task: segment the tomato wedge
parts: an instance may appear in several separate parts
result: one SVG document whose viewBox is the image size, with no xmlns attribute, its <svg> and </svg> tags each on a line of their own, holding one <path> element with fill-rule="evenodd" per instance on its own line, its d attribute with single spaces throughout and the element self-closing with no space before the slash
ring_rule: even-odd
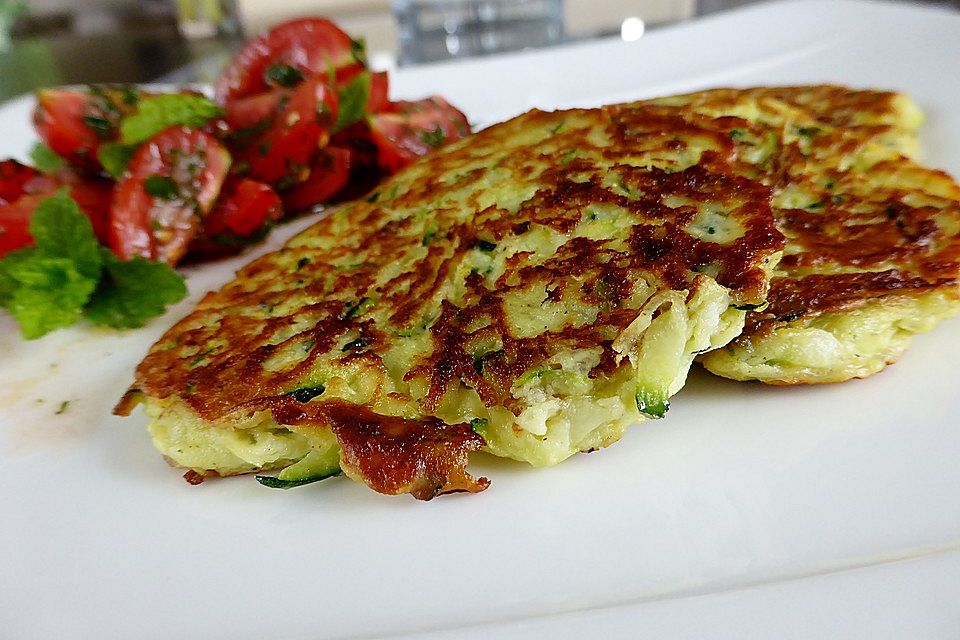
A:
<svg viewBox="0 0 960 640">
<path fill-rule="evenodd" d="M 238 159 L 249 167 L 249 177 L 276 186 L 281 189 L 297 184 L 307 178 L 312 157 L 318 149 L 326 145 L 329 140 L 330 130 L 336 119 L 338 100 L 336 92 L 330 89 L 321 76 L 311 76 L 296 88 L 265 131 L 248 142 L 238 154 Z"/>
<path fill-rule="evenodd" d="M 367 105 L 367 110 L 368 114 L 376 114 L 386 110 L 389 106 L 389 82 L 387 72 L 371 73 L 371 87 Z"/>
<path fill-rule="evenodd" d="M 389 172 L 398 171 L 418 158 L 447 143 L 464 137 L 471 131 L 465 115 L 438 95 L 412 102 L 404 101 L 392 103 L 390 112 L 379 113 L 370 117 L 370 126 L 373 143 L 378 147 L 380 165 Z"/>
<path fill-rule="evenodd" d="M 203 221 L 203 237 L 213 239 L 226 235 L 232 238 L 242 239 L 257 235 L 266 224 L 279 220 L 284 215 L 280 198 L 270 186 L 253 180 L 231 178 L 225 184 L 215 206 Z"/>
<path fill-rule="evenodd" d="M 0 259 L 8 252 L 28 246 L 33 243 L 33 238 L 29 232 L 29 222 L 34 210 L 46 196 L 34 195 L 24 195 L 15 201 L 0 205 Z"/>
<path fill-rule="evenodd" d="M 43 174 L 31 167 L 12 159 L 0 161 L 0 205 L 12 203 L 28 192 L 29 185 Z"/>
<path fill-rule="evenodd" d="M 201 234 L 189 246 L 190 257 L 203 258 L 220 257 L 236 253 L 246 245 L 263 237 L 273 223 L 283 217 L 283 209 L 280 198 L 270 186 L 253 180 L 228 177 L 214 207 L 204 219 Z"/>
<path fill-rule="evenodd" d="M 290 91 L 278 89 L 237 99 L 227 103 L 224 108 L 224 118 L 232 131 L 243 135 L 248 130 L 272 119 L 276 114 L 281 104 L 289 99 Z"/>
<path fill-rule="evenodd" d="M 328 201 L 342 190 L 350 179 L 352 153 L 349 149 L 331 146 L 322 150 L 310 169 L 310 174 L 306 181 L 286 191 L 281 194 L 285 209 L 290 212 L 303 211 Z"/>
<path fill-rule="evenodd" d="M 215 84 L 215 98 L 222 106 L 235 99 L 264 92 L 274 87 L 293 87 L 308 76 L 327 73 L 329 69 L 337 69 L 354 64 L 362 64 L 362 45 L 353 40 L 332 22 L 322 18 L 304 18 L 288 21 L 276 26 L 256 38 L 249 40 L 232 60 Z"/>
<path fill-rule="evenodd" d="M 341 89 L 347 86 L 354 78 L 362 73 L 367 72 L 370 77 L 370 89 L 365 109 L 367 114 L 374 114 L 389 110 L 390 106 L 389 95 L 389 80 L 387 72 L 368 72 L 363 66 L 355 65 L 338 72 L 336 76 L 336 85 Z"/>
<path fill-rule="evenodd" d="M 39 175 L 27 182 L 25 191 L 14 200 L 0 204 L 0 257 L 13 250 L 32 245 L 33 239 L 29 231 L 29 223 L 34 211 L 41 202 L 54 195 L 64 183 L 48 176 Z M 108 180 L 96 178 L 80 179 L 71 176 L 72 183 L 67 184 L 69 194 L 77 203 L 80 209 L 90 220 L 97 238 L 102 243 L 107 242 L 108 216 L 114 185 Z"/>
<path fill-rule="evenodd" d="M 128 88 L 90 86 L 86 91 L 66 89 L 43 89 L 37 92 L 37 104 L 34 114 L 34 125 L 41 138 L 51 149 L 74 165 L 92 171 L 100 170 L 101 166 L 96 156 L 97 149 L 104 142 L 115 140 L 119 133 L 119 123 L 123 116 L 134 111 L 141 97 L 141 92 Z"/>
<path fill-rule="evenodd" d="M 114 184 L 111 180 L 99 178 L 88 178 L 75 181 L 69 185 L 69 194 L 77 203 L 82 212 L 90 219 L 95 234 L 100 242 L 105 245 L 109 244 L 110 234 L 110 213 L 114 191 Z"/>
<path fill-rule="evenodd" d="M 230 155 L 220 142 L 206 132 L 185 127 L 172 127 L 159 133 L 139 147 L 130 162 L 127 171 L 116 187 L 110 212 L 110 246 L 121 259 L 128 259 L 137 255 L 150 259 L 175 264 L 186 252 L 188 244 L 200 231 L 202 218 L 211 210 L 230 168 Z"/>
</svg>

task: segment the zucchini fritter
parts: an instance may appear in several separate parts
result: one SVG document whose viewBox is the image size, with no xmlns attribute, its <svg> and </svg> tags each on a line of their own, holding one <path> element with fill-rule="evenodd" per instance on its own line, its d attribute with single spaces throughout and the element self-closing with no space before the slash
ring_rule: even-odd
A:
<svg viewBox="0 0 960 640">
<path fill-rule="evenodd" d="M 773 187 L 772 204 L 778 227 L 787 238 L 787 246 L 771 284 L 769 305 L 750 314 L 743 334 L 725 348 L 702 356 L 703 365 L 715 374 L 740 380 L 754 379 L 777 384 L 833 382 L 871 375 L 897 359 L 916 333 L 931 329 L 936 323 L 960 310 L 960 189 L 946 173 L 921 167 L 908 157 L 916 154 L 916 130 L 922 118 L 919 110 L 905 95 L 878 91 L 853 91 L 836 86 L 711 90 L 652 102 L 688 109 L 725 124 L 729 135 L 736 141 L 741 172 Z"/>
<path fill-rule="evenodd" d="M 488 483 L 465 472 L 468 451 L 479 449 L 538 465 L 552 465 L 577 452 L 600 448 L 618 440 L 628 425 L 665 414 L 669 397 L 681 387 L 695 354 L 721 347 L 741 332 L 746 309 L 764 303 L 771 270 L 784 246 L 769 207 L 770 189 L 730 169 L 736 148 L 722 122 L 688 118 L 680 108 L 621 107 L 525 114 L 430 155 L 389 180 L 363 200 L 338 209 L 274 253 L 254 261 L 159 340 L 138 368 L 136 382 L 117 410 L 127 414 L 138 400 L 145 402 L 155 445 L 176 465 L 211 476 L 282 468 L 281 480 L 329 474 L 331 454 L 348 475 L 383 493 L 410 493 L 423 500 L 450 491 L 479 491 Z"/>
</svg>

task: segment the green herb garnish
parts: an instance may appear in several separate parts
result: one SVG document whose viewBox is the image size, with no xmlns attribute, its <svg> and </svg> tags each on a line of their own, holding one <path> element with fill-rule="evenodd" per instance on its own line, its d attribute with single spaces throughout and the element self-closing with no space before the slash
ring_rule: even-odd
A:
<svg viewBox="0 0 960 640">
<path fill-rule="evenodd" d="M 222 109 L 217 105 L 205 97 L 196 95 L 164 94 L 140 99 L 137 111 L 124 118 L 120 124 L 120 141 L 101 145 L 96 154 L 101 164 L 115 179 L 121 176 L 134 152 L 140 144 L 169 127 L 180 125 L 195 128 L 201 127 L 211 119 L 222 115 Z"/>
<path fill-rule="evenodd" d="M 29 229 L 36 246 L 11 252 L 0 261 L 0 305 L 8 310 L 18 321 L 25 339 L 36 339 L 58 328 L 70 326 L 83 317 L 95 323 L 117 328 L 140 327 L 149 319 L 164 312 L 165 306 L 178 301 L 187 294 L 183 279 L 166 264 L 151 262 L 138 257 L 124 262 L 98 243 L 89 220 L 69 196 L 62 192 L 39 204 L 32 216 Z"/>
<path fill-rule="evenodd" d="M 419 132 L 419 136 L 424 143 L 431 147 L 436 148 L 442 145 L 446 140 L 446 135 L 439 123 L 433 131 L 425 130 Z"/>
<path fill-rule="evenodd" d="M 349 83 L 339 90 L 339 106 L 336 121 L 333 127 L 333 132 L 338 132 L 366 117 L 367 113 L 367 106 L 371 89 L 371 76 L 369 72 L 362 72 L 351 79 Z"/>
<path fill-rule="evenodd" d="M 267 83 L 283 87 L 293 87 L 301 83 L 305 78 L 304 74 L 295 67 L 281 63 L 276 63 L 269 66 L 264 73 L 264 77 Z"/>
<path fill-rule="evenodd" d="M 366 43 L 362 37 L 355 40 L 351 39 L 351 54 L 355 62 L 363 67 L 367 67 Z"/>
<path fill-rule="evenodd" d="M 153 197 L 164 200 L 176 200 L 179 196 L 178 186 L 175 181 L 171 178 L 167 176 L 155 175 L 150 175 L 144 181 L 144 187 L 147 193 Z"/>
<path fill-rule="evenodd" d="M 114 134 L 116 129 L 114 124 L 109 120 L 101 116 L 93 115 L 87 115 L 82 117 L 83 123 L 92 130 L 102 139 L 110 139 Z"/>
<path fill-rule="evenodd" d="M 66 161 L 48 146 L 41 142 L 37 142 L 32 148 L 29 155 L 32 163 L 38 170 L 45 174 L 55 174 L 66 166 Z"/>
</svg>

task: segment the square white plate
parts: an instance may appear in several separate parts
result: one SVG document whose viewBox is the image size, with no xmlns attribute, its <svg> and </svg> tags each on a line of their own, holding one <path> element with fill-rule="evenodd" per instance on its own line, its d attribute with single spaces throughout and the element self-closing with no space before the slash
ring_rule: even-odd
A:
<svg viewBox="0 0 960 640">
<path fill-rule="evenodd" d="M 118 419 L 109 413 L 148 346 L 207 290 L 224 283 L 243 262 L 279 244 L 310 221 L 303 219 L 274 233 L 267 245 L 236 259 L 189 270 L 190 298 L 141 331 L 115 332 L 82 326 L 25 343 L 10 317 L 0 317 L 0 458 L 5 480 L 0 499 L 0 634 L 3 638 L 343 638 L 395 635 L 470 638 L 642 637 L 957 637 L 960 628 L 954 596 L 960 589 L 960 415 L 957 402 L 960 323 L 952 320 L 916 340 L 901 362 L 874 378 L 828 386 L 782 389 L 718 380 L 696 370 L 666 419 L 633 428 L 618 445 L 544 471 L 476 455 L 473 468 L 494 480 L 480 495 L 443 497 L 430 503 L 380 496 L 355 483 L 333 480 L 286 492 L 266 489 L 247 477 L 189 486 L 152 450 L 142 418 Z M 399 71 L 393 78 L 395 96 L 442 93 L 484 125 L 532 107 L 587 106 L 710 86 L 833 82 L 911 92 L 929 115 L 921 135 L 927 163 L 960 174 L 960 14 L 891 4 L 823 1 L 774 3 L 657 31 L 633 43 L 607 40 L 542 51 Z M 30 145 L 29 98 L 0 106 L 0 156 L 22 155 Z"/>
</svg>

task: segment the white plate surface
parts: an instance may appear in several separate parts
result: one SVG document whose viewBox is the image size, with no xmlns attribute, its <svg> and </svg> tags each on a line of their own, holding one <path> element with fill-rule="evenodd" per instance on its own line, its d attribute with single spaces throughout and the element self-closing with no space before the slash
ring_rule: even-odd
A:
<svg viewBox="0 0 960 640">
<path fill-rule="evenodd" d="M 471 468 L 492 478 L 492 487 L 480 495 L 443 497 L 429 503 L 380 496 L 353 482 L 334 480 L 286 492 L 265 489 L 248 477 L 188 486 L 151 448 L 141 415 L 125 420 L 109 415 L 147 347 L 207 290 L 225 282 L 253 254 L 189 271 L 190 299 L 142 330 L 121 333 L 80 327 L 24 343 L 10 317 L 0 317 L 0 514 L 0 638 L 346 638 L 397 635 L 464 638 L 667 637 L 770 637 L 957 638 L 960 631 L 955 595 L 960 589 L 960 415 L 957 403 L 960 321 L 949 321 L 919 339 L 896 366 L 868 380 L 811 388 L 775 388 L 721 381 L 696 370 L 665 420 L 633 428 L 616 446 L 545 471 L 477 456 Z M 894 5 L 846 1 L 774 3 L 655 32 L 634 43 L 602 41 L 553 50 L 404 70 L 394 77 L 394 93 L 406 97 L 441 92 L 483 124 L 538 106 L 592 105 L 710 86 L 822 82 L 894 88 L 912 93 L 929 115 L 922 133 L 926 162 L 960 175 L 960 14 Z M 31 142 L 28 98 L 0 106 L 0 155 L 21 155 Z M 308 220 L 278 231 L 257 253 L 276 247 Z"/>
</svg>

